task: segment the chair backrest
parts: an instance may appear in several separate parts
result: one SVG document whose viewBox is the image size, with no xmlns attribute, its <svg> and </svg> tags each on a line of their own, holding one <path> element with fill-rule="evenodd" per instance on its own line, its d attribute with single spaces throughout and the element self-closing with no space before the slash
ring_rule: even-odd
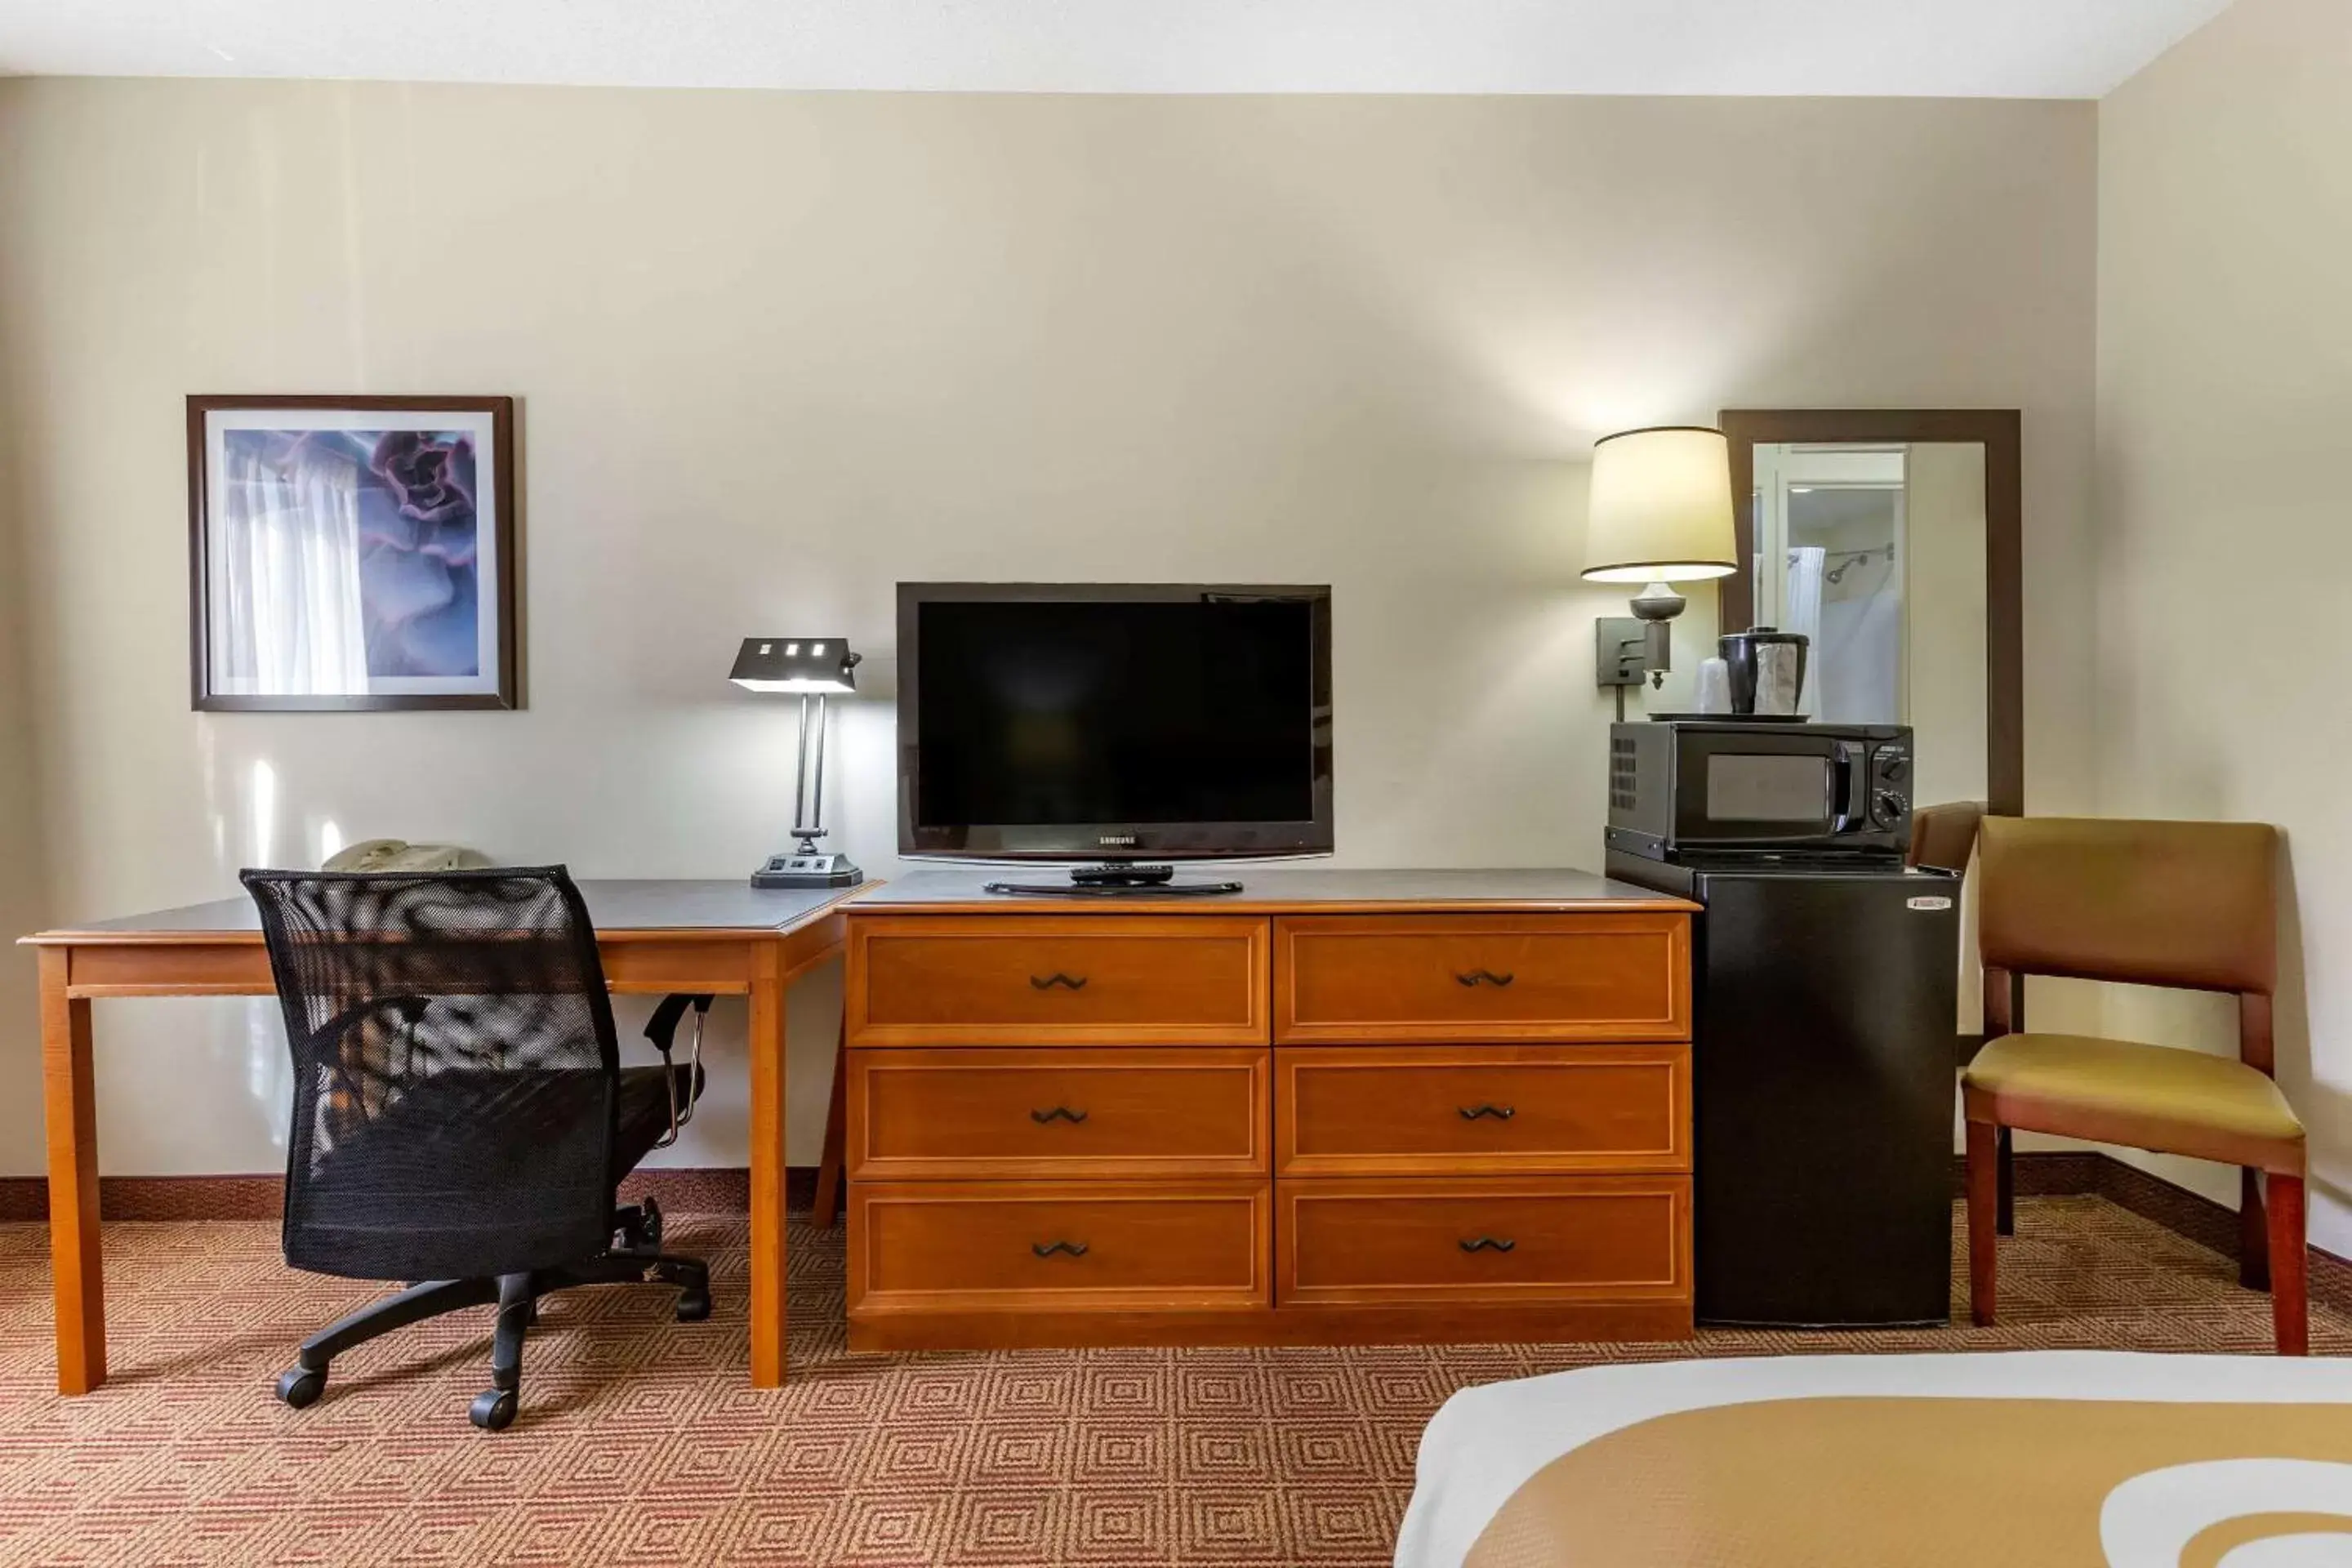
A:
<svg viewBox="0 0 2352 1568">
<path fill-rule="evenodd" d="M 562 867 L 430 872 L 330 873 L 247 871 L 241 879 L 257 901 L 284 1014 L 295 1076 L 285 1219 L 286 1254 L 297 1266 L 372 1279 L 472 1277 L 552 1266 L 599 1251 L 611 1228 L 618 1074 L 617 1041 L 593 926 L 579 891 Z"/>
<path fill-rule="evenodd" d="M 2278 834 L 2268 825 L 1987 816 L 1980 830 L 1979 940 L 1984 966 L 2003 971 L 2270 996 L 2275 984 Z"/>
<path fill-rule="evenodd" d="M 1966 871 L 1975 846 L 1985 808 L 1983 802 L 1948 802 L 1915 810 L 1907 862 L 1914 866 L 1958 873 Z"/>
</svg>

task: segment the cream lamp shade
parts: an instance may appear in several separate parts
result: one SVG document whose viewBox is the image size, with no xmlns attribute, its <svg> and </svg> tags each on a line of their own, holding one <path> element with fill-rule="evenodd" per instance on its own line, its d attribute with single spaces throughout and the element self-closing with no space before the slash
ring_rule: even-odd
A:
<svg viewBox="0 0 2352 1568">
<path fill-rule="evenodd" d="M 1717 578 L 1738 571 L 1727 439 L 1719 430 L 1701 427 L 1657 427 L 1629 431 L 1605 437 L 1596 446 L 1591 470 L 1583 579 L 1602 582 L 1655 583 Z"/>
</svg>

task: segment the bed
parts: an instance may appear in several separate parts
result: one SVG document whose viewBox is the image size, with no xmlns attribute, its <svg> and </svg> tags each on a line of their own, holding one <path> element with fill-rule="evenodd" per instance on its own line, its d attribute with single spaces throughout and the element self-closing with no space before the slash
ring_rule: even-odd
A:
<svg viewBox="0 0 2352 1568">
<path fill-rule="evenodd" d="M 1422 1436 L 1415 1489 L 1395 1549 L 1396 1568 L 2221 1568 L 2352 1566 L 2352 1361 L 2091 1352 L 2021 1352 L 1707 1360 L 1596 1367 L 1461 1391 L 1439 1410 Z"/>
</svg>

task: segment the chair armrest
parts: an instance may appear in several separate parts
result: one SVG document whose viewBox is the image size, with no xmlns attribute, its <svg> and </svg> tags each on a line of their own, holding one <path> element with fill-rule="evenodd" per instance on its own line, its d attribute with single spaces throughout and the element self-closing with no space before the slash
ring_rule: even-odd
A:
<svg viewBox="0 0 2352 1568">
<path fill-rule="evenodd" d="M 670 1056 L 676 1030 L 688 1006 L 692 1006 L 698 1016 L 706 1015 L 714 999 L 710 994 L 672 994 L 666 996 L 655 1009 L 644 1032 L 667 1061 Z"/>
<path fill-rule="evenodd" d="M 705 1018 L 714 997 L 709 994 L 670 994 L 657 1005 L 644 1032 L 663 1058 L 665 1088 L 668 1097 L 669 1127 L 666 1135 L 654 1147 L 667 1147 L 675 1142 L 681 1129 L 690 1121 L 702 1080 L 699 1060 Z M 690 1005 L 695 1016 L 686 1102 L 680 1105 L 672 1056 L 676 1029 Z"/>
</svg>

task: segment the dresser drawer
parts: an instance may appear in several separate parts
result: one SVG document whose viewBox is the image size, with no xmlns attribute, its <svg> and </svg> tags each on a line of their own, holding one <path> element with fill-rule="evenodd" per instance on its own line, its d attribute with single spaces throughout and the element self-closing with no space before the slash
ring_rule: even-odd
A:
<svg viewBox="0 0 2352 1568">
<path fill-rule="evenodd" d="M 1276 1170 L 1283 1174 L 1685 1172 L 1690 1168 L 1690 1047 L 1680 1044 L 1486 1047 L 1323 1047 L 1276 1051 Z"/>
<path fill-rule="evenodd" d="M 1546 915 L 1315 916 L 1276 920 L 1275 1038 L 1281 1043 L 1597 1040 L 1673 1041 L 1689 1037 L 1688 916 L 1678 913 Z"/>
<path fill-rule="evenodd" d="M 1097 1048 L 862 1049 L 848 1055 L 846 1173 L 855 1180 L 1263 1175 L 1267 1168 L 1269 1052 L 1262 1048 Z"/>
<path fill-rule="evenodd" d="M 853 1317 L 902 1311 L 1155 1310 L 1265 1308 L 1267 1304 L 1269 1187 L 1263 1182 L 1055 1184 L 1033 1183 L 852 1184 L 847 1304 Z"/>
<path fill-rule="evenodd" d="M 1284 1304 L 1325 1305 L 1609 1300 L 1618 1301 L 1687 1300 L 1691 1289 L 1689 1179 L 1672 1176 L 1593 1176 L 1590 1177 L 1282 1180 L 1278 1184 L 1276 1296 Z"/>
<path fill-rule="evenodd" d="M 850 921 L 845 1006 L 849 1043 L 855 1047 L 978 1044 L 1263 1044 L 1266 1038 L 1267 925 L 1249 918 L 1049 917 L 1019 915 L 851 917 Z"/>
</svg>

